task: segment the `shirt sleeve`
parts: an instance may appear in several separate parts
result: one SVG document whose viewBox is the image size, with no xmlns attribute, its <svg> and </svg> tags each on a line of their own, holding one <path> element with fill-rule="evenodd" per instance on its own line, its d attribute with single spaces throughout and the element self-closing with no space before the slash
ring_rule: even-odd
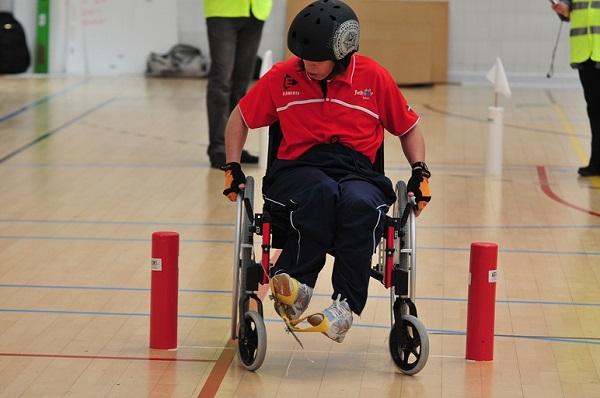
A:
<svg viewBox="0 0 600 398">
<path fill-rule="evenodd" d="M 411 130 L 418 122 L 420 118 L 418 114 L 411 108 L 390 74 L 383 69 L 382 74 L 384 95 L 379 97 L 380 101 L 379 106 L 380 110 L 380 115 L 383 127 L 393 135 L 401 136 Z"/>
<path fill-rule="evenodd" d="M 275 75 L 275 70 L 272 68 L 269 72 L 262 77 L 247 93 L 239 102 L 239 108 L 244 121 L 249 128 L 254 129 L 271 125 L 278 119 L 277 111 L 271 93 L 270 87 Z"/>
</svg>

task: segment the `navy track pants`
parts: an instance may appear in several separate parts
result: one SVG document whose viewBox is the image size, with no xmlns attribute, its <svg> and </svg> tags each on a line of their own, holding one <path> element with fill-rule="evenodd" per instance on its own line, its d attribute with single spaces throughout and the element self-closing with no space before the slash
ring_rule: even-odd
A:
<svg viewBox="0 0 600 398">
<path fill-rule="evenodd" d="M 367 299 L 370 274 L 371 258 L 382 235 L 389 200 L 378 187 L 364 179 L 342 179 L 337 181 L 316 167 L 303 166 L 287 169 L 279 173 L 265 194 L 265 200 L 272 209 L 287 207 L 291 209 L 288 213 L 291 230 L 280 257 L 271 271 L 272 275 L 285 272 L 302 283 L 314 287 L 319 273 L 324 266 L 326 253 L 332 253 L 335 257 L 332 279 L 333 291 L 332 298 L 336 298 L 339 294 L 348 301 L 350 307 L 354 313 L 361 314 Z"/>
</svg>

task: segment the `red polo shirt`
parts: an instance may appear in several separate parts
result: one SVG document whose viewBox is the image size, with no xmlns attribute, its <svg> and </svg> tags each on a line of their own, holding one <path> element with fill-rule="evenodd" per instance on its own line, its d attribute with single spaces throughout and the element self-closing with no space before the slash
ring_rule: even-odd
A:
<svg viewBox="0 0 600 398">
<path fill-rule="evenodd" d="M 283 133 L 283 137 L 277 154 L 280 159 L 293 160 L 299 157 L 314 145 L 325 143 L 340 142 L 367 156 L 373 163 L 377 150 L 383 141 L 384 129 L 395 135 L 400 136 L 409 131 L 417 124 L 419 117 L 410 107 L 388 71 L 370 58 L 354 54 L 344 74 L 336 76 L 327 83 L 327 95 L 324 97 L 319 81 L 313 80 L 299 67 L 299 59 L 294 57 L 285 62 L 274 65 L 271 70 L 260 79 L 240 101 L 239 108 L 246 125 L 253 129 L 267 126 L 279 120 Z"/>
</svg>

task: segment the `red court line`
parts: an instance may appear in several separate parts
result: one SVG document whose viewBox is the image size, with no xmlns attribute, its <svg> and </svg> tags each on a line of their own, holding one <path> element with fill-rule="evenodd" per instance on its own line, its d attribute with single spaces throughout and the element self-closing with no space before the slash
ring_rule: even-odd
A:
<svg viewBox="0 0 600 398">
<path fill-rule="evenodd" d="M 198 396 L 198 398 L 214 398 L 229 367 L 235 355 L 234 340 L 229 339 L 220 356 L 213 367 L 203 387 Z"/>
<path fill-rule="evenodd" d="M 220 356 L 217 360 L 203 387 L 198 396 L 198 398 L 214 398 L 224 378 L 235 355 L 235 348 L 234 346 L 235 342 L 231 339 L 229 339 L 224 348 Z M 258 295 L 261 300 L 265 297 L 268 290 L 268 285 L 261 285 L 259 288 Z"/>
<path fill-rule="evenodd" d="M 181 362 L 216 362 L 215 360 L 187 358 L 173 358 L 151 357 L 142 357 L 120 356 L 109 356 L 87 355 L 75 355 L 53 354 L 29 353 L 8 353 L 0 352 L 0 356 L 11 357 L 26 357 L 49 358 L 83 359 L 94 359 L 117 360 L 133 360 L 156 361 Z"/>
<path fill-rule="evenodd" d="M 537 169 L 540 186 L 544 193 L 550 198 L 566 206 L 585 213 L 598 217 L 600 217 L 600 213 L 595 211 L 583 208 L 568 202 L 563 199 L 553 192 L 550 186 L 546 170 L 544 166 L 537 166 Z"/>
</svg>

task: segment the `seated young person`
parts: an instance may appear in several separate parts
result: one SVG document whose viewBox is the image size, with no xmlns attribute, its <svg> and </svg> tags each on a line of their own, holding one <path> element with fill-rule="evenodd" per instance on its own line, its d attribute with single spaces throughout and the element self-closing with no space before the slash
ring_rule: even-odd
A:
<svg viewBox="0 0 600 398">
<path fill-rule="evenodd" d="M 324 334 L 341 343 L 352 324 L 353 313 L 360 315 L 366 303 L 370 275 L 371 257 L 382 234 L 384 215 L 396 199 L 391 180 L 373 169 L 376 153 L 384 138 L 384 129 L 399 137 L 404 154 L 412 168 L 412 175 L 408 183 L 409 195 L 415 195 L 419 213 L 431 198 L 427 181 L 430 175 L 425 162 L 425 146 L 423 137 L 417 125 L 419 117 L 410 107 L 388 71 L 374 61 L 358 54 L 360 28 L 357 16 L 349 6 L 338 0 L 319 0 L 309 5 L 296 16 L 288 30 L 288 48 L 296 57 L 277 64 L 252 87 L 231 114 L 226 130 L 225 194 L 232 201 L 244 187 L 245 177 L 240 166 L 240 156 L 249 128 L 256 129 L 280 121 L 282 136 L 276 159 L 265 177 L 264 201 L 275 210 L 279 208 L 288 212 L 291 234 L 271 272 L 270 286 L 276 301 L 276 309 L 281 316 L 290 320 L 298 319 L 307 308 L 319 273 L 324 266 L 326 253 L 333 252 L 335 259 L 332 278 L 333 302 L 328 308 L 307 318 L 311 325 L 324 325 Z"/>
</svg>

